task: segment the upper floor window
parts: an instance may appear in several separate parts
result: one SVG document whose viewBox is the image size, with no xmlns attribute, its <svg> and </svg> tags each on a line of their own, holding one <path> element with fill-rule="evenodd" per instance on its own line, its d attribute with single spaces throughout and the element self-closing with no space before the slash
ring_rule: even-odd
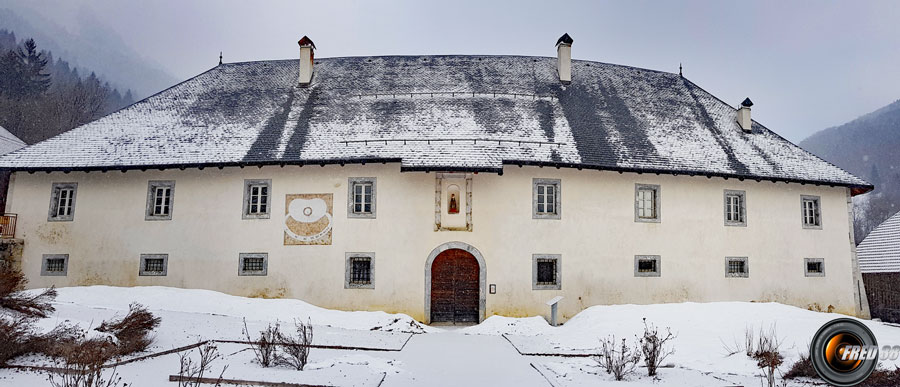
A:
<svg viewBox="0 0 900 387">
<path fill-rule="evenodd" d="M 561 215 L 560 201 L 561 195 L 561 181 L 558 179 L 547 179 L 535 178 L 533 181 L 533 218 L 538 219 L 560 219 Z"/>
<path fill-rule="evenodd" d="M 53 183 L 52 187 L 50 207 L 48 217 L 48 221 L 74 221 L 74 210 L 77 187 L 77 183 Z"/>
<path fill-rule="evenodd" d="M 345 288 L 359 288 L 370 289 L 374 288 L 374 253 L 345 253 L 346 264 L 345 269 Z"/>
<path fill-rule="evenodd" d="M 358 178 L 350 177 L 348 183 L 348 217 L 355 218 L 376 218 L 376 178 L 372 177 L 366 177 Z"/>
<path fill-rule="evenodd" d="M 244 181 L 244 196 L 243 219 L 269 219 L 270 210 L 271 180 L 248 179 Z"/>
<path fill-rule="evenodd" d="M 724 199 L 725 226 L 746 226 L 746 196 L 745 191 L 725 190 Z"/>
<path fill-rule="evenodd" d="M 145 220 L 171 220 L 172 216 L 174 197 L 174 191 L 175 181 L 150 181 L 148 184 L 148 193 Z"/>
<path fill-rule="evenodd" d="M 801 211 L 802 220 L 804 228 L 815 229 L 821 229 L 822 226 L 820 208 L 820 196 L 801 195 L 801 202 L 802 206 Z"/>
<path fill-rule="evenodd" d="M 635 221 L 640 222 L 660 222 L 660 189 L 659 185 L 643 184 L 636 184 L 635 189 Z"/>
</svg>

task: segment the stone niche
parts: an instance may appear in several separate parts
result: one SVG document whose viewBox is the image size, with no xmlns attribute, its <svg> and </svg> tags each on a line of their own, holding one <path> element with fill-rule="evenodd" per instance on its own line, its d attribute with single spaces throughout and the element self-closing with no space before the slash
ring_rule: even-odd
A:
<svg viewBox="0 0 900 387">
<path fill-rule="evenodd" d="M 435 231 L 472 231 L 472 174 L 462 173 L 437 173 L 435 187 Z"/>
</svg>

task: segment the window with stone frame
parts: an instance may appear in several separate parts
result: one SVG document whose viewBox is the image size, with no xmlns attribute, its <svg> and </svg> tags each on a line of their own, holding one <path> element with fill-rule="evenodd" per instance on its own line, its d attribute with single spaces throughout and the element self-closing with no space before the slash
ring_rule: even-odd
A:
<svg viewBox="0 0 900 387">
<path fill-rule="evenodd" d="M 239 256 L 239 276 L 266 276 L 267 274 L 268 253 L 241 253 Z"/>
<path fill-rule="evenodd" d="M 372 177 L 350 177 L 348 183 L 348 217 L 355 218 L 376 218 L 376 178 Z"/>
<path fill-rule="evenodd" d="M 810 277 L 825 277 L 824 263 L 824 259 L 820 258 L 804 258 L 805 276 Z"/>
<path fill-rule="evenodd" d="M 141 254 L 140 259 L 140 265 L 139 276 L 167 276 L 167 266 L 168 254 Z"/>
<path fill-rule="evenodd" d="M 635 222 L 659 222 L 661 218 L 660 213 L 660 186 L 649 184 L 635 184 Z"/>
<path fill-rule="evenodd" d="M 561 255 L 555 254 L 534 254 L 532 259 L 533 267 L 533 290 L 561 290 Z"/>
<path fill-rule="evenodd" d="M 374 253 L 346 253 L 345 260 L 346 260 L 345 277 L 345 288 L 352 289 L 350 288 L 370 289 L 374 289 Z"/>
<path fill-rule="evenodd" d="M 75 203 L 77 188 L 77 183 L 53 183 L 52 185 L 50 206 L 48 216 L 48 221 L 74 221 L 74 216 Z"/>
<path fill-rule="evenodd" d="M 173 211 L 175 181 L 150 181 L 148 184 L 148 190 L 145 220 L 171 220 Z"/>
<path fill-rule="evenodd" d="M 660 255 L 637 255 L 635 258 L 634 277 L 659 277 L 661 274 L 660 259 Z"/>
<path fill-rule="evenodd" d="M 729 190 L 725 190 L 724 197 L 724 206 L 725 226 L 746 226 L 746 195 L 745 191 Z"/>
<path fill-rule="evenodd" d="M 67 276 L 68 261 L 69 257 L 68 254 L 43 254 L 42 259 L 41 276 Z"/>
<path fill-rule="evenodd" d="M 803 227 L 809 229 L 821 229 L 822 227 L 820 205 L 820 196 L 801 195 L 801 214 Z"/>
<path fill-rule="evenodd" d="M 748 257 L 726 257 L 725 267 L 726 271 L 726 277 L 730 277 L 743 278 L 749 277 Z"/>
<path fill-rule="evenodd" d="M 244 194 L 243 219 L 267 219 L 270 217 L 271 201 L 271 180 L 267 179 L 248 179 L 244 181 Z"/>
<path fill-rule="evenodd" d="M 535 178 L 533 181 L 533 218 L 538 219 L 560 219 L 561 215 L 561 181 L 558 179 L 551 179 Z"/>
</svg>

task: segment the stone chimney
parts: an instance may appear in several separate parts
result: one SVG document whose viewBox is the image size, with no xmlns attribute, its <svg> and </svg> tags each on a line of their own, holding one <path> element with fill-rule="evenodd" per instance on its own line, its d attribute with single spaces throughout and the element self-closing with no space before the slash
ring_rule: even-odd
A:
<svg viewBox="0 0 900 387">
<path fill-rule="evenodd" d="M 558 56 L 558 72 L 560 81 L 564 84 L 569 84 L 571 81 L 571 47 L 574 40 L 566 33 L 559 38 L 556 44 Z"/>
<path fill-rule="evenodd" d="M 737 112 L 737 121 L 743 130 L 748 133 L 751 132 L 752 125 L 751 116 L 751 106 L 753 105 L 752 101 L 747 97 L 741 104 L 741 105 Z"/>
<path fill-rule="evenodd" d="M 300 48 L 299 84 L 301 87 L 305 87 L 309 85 L 313 77 L 314 55 L 315 46 L 312 40 L 305 36 L 298 41 Z"/>
</svg>

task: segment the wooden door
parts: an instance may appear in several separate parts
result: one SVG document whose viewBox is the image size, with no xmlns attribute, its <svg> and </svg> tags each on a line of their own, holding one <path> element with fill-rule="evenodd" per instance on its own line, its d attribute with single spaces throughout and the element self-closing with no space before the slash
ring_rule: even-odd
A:
<svg viewBox="0 0 900 387">
<path fill-rule="evenodd" d="M 439 254 L 433 262 L 431 273 L 431 322 L 479 322 L 479 264 L 473 255 L 463 250 L 455 249 L 450 249 Z"/>
</svg>

